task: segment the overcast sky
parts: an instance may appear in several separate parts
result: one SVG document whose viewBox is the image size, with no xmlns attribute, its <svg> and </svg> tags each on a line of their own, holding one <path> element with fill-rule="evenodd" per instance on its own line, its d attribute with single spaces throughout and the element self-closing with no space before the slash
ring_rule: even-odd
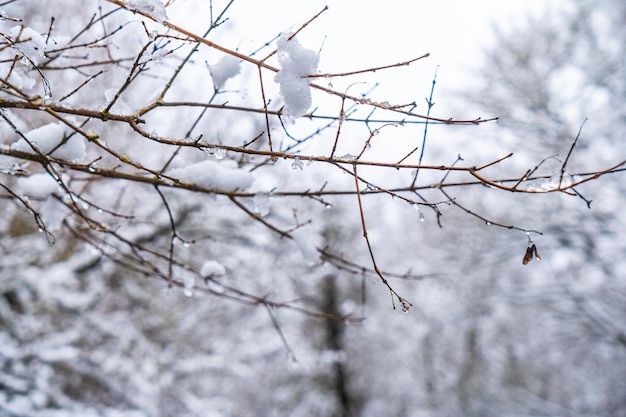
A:
<svg viewBox="0 0 626 417">
<path fill-rule="evenodd" d="M 427 66 L 440 66 L 441 75 L 453 78 L 475 62 L 482 48 L 492 40 L 494 24 L 505 26 L 520 24 L 529 13 L 535 15 L 539 14 L 547 7 L 544 0 L 509 1 L 493 0 L 456 0 L 432 1 L 379 0 L 297 1 L 272 0 L 261 2 L 249 0 L 236 0 L 232 10 L 236 18 L 237 32 L 241 31 L 254 45 L 280 31 L 295 28 L 328 5 L 329 9 L 299 36 L 302 44 L 312 49 L 318 49 L 323 44 L 320 67 L 322 71 L 372 66 L 409 59 L 427 52 L 432 53 Z M 245 39 L 241 47 L 246 47 Z M 243 19 L 250 20 L 243 24 Z"/>
<path fill-rule="evenodd" d="M 454 91 L 471 81 L 471 69 L 478 66 L 482 50 L 493 41 L 493 25 L 505 27 L 522 23 L 528 14 L 539 15 L 547 8 L 545 0 L 506 1 L 496 0 L 447 0 L 443 1 L 367 0 L 343 0 L 339 1 L 317 0 L 304 1 L 272 0 L 260 2 L 253 0 L 236 0 L 227 15 L 231 17 L 228 29 L 217 34 L 229 47 L 238 48 L 245 53 L 255 50 L 281 32 L 296 29 L 326 6 L 328 10 L 297 36 L 302 45 L 313 50 L 321 49 L 320 72 L 334 72 L 361 69 L 404 61 L 428 53 L 432 54 L 428 59 L 412 66 L 410 71 L 389 71 L 377 73 L 369 79 L 362 77 L 349 82 L 383 80 L 383 87 L 376 92 L 388 102 L 420 99 L 429 91 L 434 71 L 438 66 L 438 96 Z M 206 13 L 199 11 L 195 14 L 196 20 L 189 16 L 186 0 L 174 2 L 168 13 L 175 23 L 203 32 L 206 27 Z M 177 15 L 174 9 L 179 5 L 185 15 Z M 221 10 L 220 2 L 214 2 L 214 12 Z M 395 93 L 407 95 L 395 97 Z"/>
<path fill-rule="evenodd" d="M 507 1 L 495 0 L 453 0 L 433 1 L 419 0 L 409 2 L 405 0 L 344 0 L 337 1 L 321 0 L 298 1 L 284 0 L 269 0 L 261 2 L 254 0 L 236 0 L 227 14 L 231 18 L 233 40 L 237 38 L 242 49 L 251 49 L 270 39 L 279 32 L 298 27 L 326 6 L 328 10 L 299 35 L 301 42 L 312 49 L 319 49 L 323 44 L 321 65 L 336 69 L 348 64 L 352 66 L 379 64 L 383 61 L 405 59 L 430 51 L 434 63 L 444 67 L 461 67 L 487 43 L 491 41 L 493 24 L 514 25 L 523 21 L 528 14 L 540 14 L 547 6 L 544 0 Z M 189 17 L 187 1 L 181 0 L 171 6 L 168 13 L 174 22 L 187 28 L 192 23 L 206 29 L 206 14 L 201 11 Z M 215 0 L 213 12 L 218 12 L 225 2 Z M 174 12 L 178 5 L 185 15 L 178 15 Z"/>
</svg>

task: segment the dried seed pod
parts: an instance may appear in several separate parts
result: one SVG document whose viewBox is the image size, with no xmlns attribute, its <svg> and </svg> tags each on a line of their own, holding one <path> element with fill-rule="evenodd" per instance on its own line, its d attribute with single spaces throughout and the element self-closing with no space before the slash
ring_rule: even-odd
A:
<svg viewBox="0 0 626 417">
<path fill-rule="evenodd" d="M 541 260 L 541 256 L 539 254 L 537 249 L 535 245 L 533 243 L 534 251 L 534 255 L 537 260 Z"/>
<path fill-rule="evenodd" d="M 533 243 L 529 243 L 524 256 L 522 262 L 525 265 L 529 263 L 533 258 L 533 257 L 537 259 L 537 260 L 541 260 L 541 256 L 539 254 L 535 244 Z"/>
<path fill-rule="evenodd" d="M 524 256 L 522 262 L 525 265 L 529 263 L 533 258 L 535 255 L 536 251 L 536 247 L 534 243 L 530 244 L 527 248 Z"/>
</svg>

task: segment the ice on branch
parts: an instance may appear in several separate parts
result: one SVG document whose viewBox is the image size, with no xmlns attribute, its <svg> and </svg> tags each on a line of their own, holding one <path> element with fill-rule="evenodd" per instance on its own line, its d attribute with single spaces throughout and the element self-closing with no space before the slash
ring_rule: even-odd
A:
<svg viewBox="0 0 626 417">
<path fill-rule="evenodd" d="M 222 89 L 227 81 L 240 73 L 241 69 L 241 60 L 231 55 L 225 55 L 214 65 L 210 65 L 209 67 L 213 81 L 214 88 L 218 90 Z"/>
<path fill-rule="evenodd" d="M 309 80 L 306 76 L 316 73 L 319 60 L 319 55 L 315 52 L 301 46 L 295 37 L 290 40 L 290 34 L 282 34 L 278 41 L 278 58 L 280 65 L 280 69 L 274 79 L 280 86 L 280 94 L 284 102 L 284 107 L 283 111 L 287 121 L 293 122 L 295 118 L 304 115 L 311 105 L 312 101 Z"/>
<path fill-rule="evenodd" d="M 86 146 L 83 138 L 74 133 L 65 125 L 60 123 L 51 123 L 32 130 L 24 135 L 28 139 L 28 143 L 23 137 L 11 145 L 12 150 L 30 153 L 36 153 L 33 146 L 37 149 L 37 151 L 55 158 L 77 163 L 82 162 L 86 159 Z"/>
<path fill-rule="evenodd" d="M 45 42 L 44 38 L 36 31 L 27 27 L 15 26 L 8 30 L 15 43 L 13 47 L 22 55 L 24 64 L 31 64 L 38 65 L 44 60 Z"/>
<path fill-rule="evenodd" d="M 181 182 L 192 184 L 211 189 L 228 190 L 233 190 L 237 189 L 241 190 L 249 188 L 252 184 L 254 178 L 250 172 L 240 169 L 235 161 L 229 160 L 218 162 L 210 160 L 206 160 L 201 162 L 187 166 L 171 170 L 168 174 L 173 177 L 178 178 Z"/>
<path fill-rule="evenodd" d="M 168 19 L 165 6 L 160 0 L 127 0 L 126 3 L 129 9 L 145 14 L 149 16 L 158 22 L 162 23 Z"/>
<path fill-rule="evenodd" d="M 270 202 L 270 198 L 268 193 L 260 192 L 254 195 L 253 202 L 254 212 L 258 214 L 259 216 L 264 217 L 268 215 L 271 207 Z"/>
<path fill-rule="evenodd" d="M 532 181 L 529 181 L 526 185 L 524 189 L 530 192 L 547 192 L 561 189 L 569 187 L 580 180 L 580 176 L 574 176 L 568 173 L 563 173 L 563 174 L 559 172 L 553 175 L 549 178 L 540 179 Z"/>
</svg>

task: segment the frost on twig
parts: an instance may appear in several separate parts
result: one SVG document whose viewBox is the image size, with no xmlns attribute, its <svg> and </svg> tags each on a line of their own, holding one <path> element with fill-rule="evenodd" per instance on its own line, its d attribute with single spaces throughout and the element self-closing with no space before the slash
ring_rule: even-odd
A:
<svg viewBox="0 0 626 417">
<path fill-rule="evenodd" d="M 319 55 L 313 51 L 302 47 L 295 37 L 290 39 L 290 34 L 283 34 L 278 41 L 278 57 L 281 67 L 280 71 L 276 75 L 274 79 L 280 86 L 280 94 L 284 102 L 284 107 L 283 112 L 287 119 L 291 124 L 297 118 L 305 114 L 311 105 L 312 101 L 311 93 L 309 83 L 307 76 L 316 72 L 319 61 Z"/>
</svg>

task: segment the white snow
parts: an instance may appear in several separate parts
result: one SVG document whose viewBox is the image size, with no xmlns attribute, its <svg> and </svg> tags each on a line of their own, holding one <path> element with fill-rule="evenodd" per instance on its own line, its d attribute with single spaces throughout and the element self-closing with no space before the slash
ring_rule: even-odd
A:
<svg viewBox="0 0 626 417">
<path fill-rule="evenodd" d="M 44 59 L 45 42 L 42 36 L 34 30 L 28 27 L 14 26 L 8 31 L 12 38 L 16 43 L 12 46 L 17 50 L 18 50 L 23 57 L 24 64 L 30 64 L 39 65 Z"/>
<path fill-rule="evenodd" d="M 295 37 L 288 41 L 290 34 L 283 34 L 278 41 L 278 58 L 281 68 L 273 80 L 280 85 L 280 94 L 284 102 L 284 107 L 283 111 L 288 122 L 293 123 L 294 119 L 305 114 L 311 105 L 312 101 L 309 79 L 304 77 L 308 75 L 316 73 L 319 60 L 319 55 L 315 52 L 301 46 Z"/>
<path fill-rule="evenodd" d="M 220 263 L 216 261 L 212 260 L 208 260 L 203 263 L 201 268 L 200 273 L 203 277 L 218 276 L 222 276 L 226 274 L 226 268 Z"/>
<path fill-rule="evenodd" d="M 214 65 L 210 65 L 209 67 L 212 77 L 214 86 L 216 90 L 220 90 L 230 78 L 237 76 L 241 70 L 241 60 L 231 55 L 225 55 Z"/>
<path fill-rule="evenodd" d="M 162 23 L 168 19 L 168 18 L 164 4 L 159 0 L 127 0 L 126 5 L 131 9 L 147 15 L 151 17 L 158 22 Z"/>
<path fill-rule="evenodd" d="M 225 160 L 218 162 L 210 160 L 206 160 L 189 166 L 173 169 L 167 175 L 177 178 L 184 183 L 199 185 L 206 188 L 224 190 L 246 189 L 252 185 L 254 178 L 251 173 L 238 167 L 236 162 L 232 160 Z"/>
<path fill-rule="evenodd" d="M 32 197 L 41 198 L 46 197 L 55 192 L 59 187 L 59 185 L 53 177 L 47 173 L 39 173 L 24 177 L 19 177 L 16 181 L 22 195 L 26 195 Z"/>
<path fill-rule="evenodd" d="M 35 129 L 25 134 L 29 141 L 42 153 L 47 154 L 57 147 L 65 138 L 71 134 L 71 130 L 63 124 L 59 122 L 45 125 Z M 75 133 L 67 142 L 60 146 L 51 155 L 52 157 L 73 162 L 83 162 L 86 157 L 86 146 L 83 139 Z M 33 149 L 30 144 L 21 138 L 11 145 L 11 149 L 29 153 L 34 153 Z"/>
<path fill-rule="evenodd" d="M 39 359 L 49 362 L 57 362 L 69 360 L 74 359 L 79 356 L 80 352 L 76 347 L 68 345 L 66 346 L 59 345 L 61 346 L 46 346 L 46 348 L 39 351 L 38 354 Z"/>
<path fill-rule="evenodd" d="M 9 80 L 12 85 L 19 89 L 27 90 L 33 87 L 37 83 L 34 79 L 29 76 L 27 72 L 20 68 L 15 70 L 10 73 Z"/>
<path fill-rule="evenodd" d="M 60 229 L 63 221 L 70 213 L 67 207 L 55 198 L 50 196 L 46 200 L 40 209 L 39 213 L 44 224 L 49 232 L 54 232 Z"/>
</svg>

